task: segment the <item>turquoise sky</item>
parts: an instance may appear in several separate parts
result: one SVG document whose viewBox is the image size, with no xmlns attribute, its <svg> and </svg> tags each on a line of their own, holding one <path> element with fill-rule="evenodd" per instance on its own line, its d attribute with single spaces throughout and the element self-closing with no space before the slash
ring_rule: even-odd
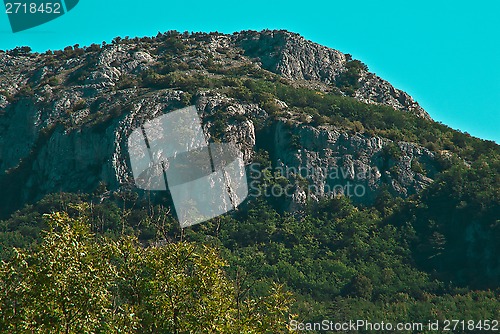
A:
<svg viewBox="0 0 500 334">
<path fill-rule="evenodd" d="M 500 109 L 498 105 L 500 98 L 500 0 L 453 1 L 435 0 L 403 1 L 399 0 L 317 1 L 266 1 L 258 0 L 250 2 L 226 1 L 114 1 L 80 0 L 79 5 L 65 15 L 40 27 L 15 34 L 11 32 L 6 13 L 0 12 L 0 49 L 8 49 L 27 44 L 35 50 L 60 49 L 73 44 L 87 45 L 111 40 L 116 36 L 151 36 L 168 30 L 191 31 L 217 31 L 227 33 L 247 29 L 287 29 L 301 34 L 311 40 L 353 55 L 367 64 L 371 70 L 412 95 L 431 115 L 434 119 L 473 135 L 500 143 Z"/>
</svg>

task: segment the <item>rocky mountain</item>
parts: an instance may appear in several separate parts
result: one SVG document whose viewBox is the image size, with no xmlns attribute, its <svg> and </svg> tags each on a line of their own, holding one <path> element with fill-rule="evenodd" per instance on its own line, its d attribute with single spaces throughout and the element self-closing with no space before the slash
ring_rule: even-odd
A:
<svg viewBox="0 0 500 334">
<path fill-rule="evenodd" d="M 259 59 L 263 68 L 284 77 L 295 81 L 321 83 L 328 85 L 338 85 L 343 78 L 343 74 L 349 71 L 349 63 L 352 59 L 350 55 L 309 41 L 297 34 L 280 31 L 265 31 L 260 33 L 254 32 L 247 32 L 237 35 L 235 44 L 245 49 L 245 54 Z M 430 119 L 429 115 L 407 93 L 395 88 L 388 82 L 363 68 L 357 79 L 357 88 L 353 95 L 358 100 L 369 103 L 380 103 L 401 110 L 411 112 L 421 117 Z"/>
<path fill-rule="evenodd" d="M 22 48 L 0 53 L 0 174 L 4 192 L 3 214 L 52 192 L 93 192 L 102 182 L 112 191 L 134 188 L 126 146 L 127 136 L 144 122 L 171 110 L 193 104 L 198 107 L 206 130 L 213 140 L 232 141 L 240 147 L 248 164 L 254 161 L 258 152 L 267 151 L 272 167 L 307 171 L 299 183 L 297 175 L 286 175 L 294 193 L 284 204 L 287 209 L 305 202 L 308 195 L 314 199 L 331 194 L 330 189 L 359 188 L 352 200 L 362 203 L 373 203 L 382 188 L 402 197 L 415 194 L 430 184 L 439 167 L 439 153 L 424 141 L 415 142 L 397 132 L 407 126 L 406 118 L 417 124 L 434 124 L 429 116 L 411 97 L 369 71 L 363 63 L 341 52 L 319 45 L 287 31 L 244 31 L 233 35 L 171 32 L 153 38 L 115 39 L 111 45 L 93 45 L 82 49 L 77 45 L 63 50 L 38 54 Z M 369 126 L 362 120 L 371 114 L 391 119 L 391 126 Z M 352 104 L 366 114 L 354 116 Z M 329 99 L 334 99 L 326 108 L 322 103 Z M 329 173 L 333 170 L 337 173 L 333 178 Z"/>
<path fill-rule="evenodd" d="M 326 319 L 342 324 L 357 319 L 414 324 L 447 319 L 477 320 L 474 331 L 492 325 L 500 313 L 500 146 L 436 123 L 411 97 L 370 72 L 363 62 L 285 31 L 246 31 L 234 34 L 169 32 L 152 38 L 116 38 L 111 44 L 79 46 L 38 54 L 25 47 L 0 53 L 0 276 L 0 332 L 72 332 L 88 328 L 87 332 L 119 331 L 129 333 L 216 331 L 226 329 L 228 333 L 283 333 L 293 330 L 291 319 L 314 324 Z M 196 105 L 205 135 L 213 142 L 231 142 L 243 153 L 251 196 L 234 211 L 183 230 L 168 192 L 144 192 L 135 187 L 127 139 L 135 130 L 172 111 Z"/>
</svg>

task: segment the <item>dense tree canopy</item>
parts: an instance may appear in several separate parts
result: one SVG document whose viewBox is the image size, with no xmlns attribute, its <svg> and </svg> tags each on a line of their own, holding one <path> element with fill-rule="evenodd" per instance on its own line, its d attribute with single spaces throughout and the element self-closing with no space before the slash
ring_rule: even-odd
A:
<svg viewBox="0 0 500 334">
<path fill-rule="evenodd" d="M 289 293 L 284 292 L 280 286 L 274 285 L 264 294 L 256 298 L 249 298 L 243 295 L 239 285 L 227 278 L 224 269 L 227 265 L 215 248 L 182 242 L 144 247 L 133 237 L 121 237 L 117 241 L 104 237 L 99 237 L 91 233 L 87 217 L 71 218 L 65 213 L 57 212 L 46 217 L 49 229 L 43 232 L 39 243 L 31 251 L 17 250 L 9 261 L 2 264 L 0 275 L 0 331 L 16 333 L 32 332 L 39 333 L 179 333 L 195 332 L 216 333 L 242 333 L 285 332 L 291 300 Z"/>
</svg>

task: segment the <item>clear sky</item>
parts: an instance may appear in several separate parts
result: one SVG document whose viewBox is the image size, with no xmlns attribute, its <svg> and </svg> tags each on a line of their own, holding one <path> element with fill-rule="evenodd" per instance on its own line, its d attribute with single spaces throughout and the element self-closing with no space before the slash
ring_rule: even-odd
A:
<svg viewBox="0 0 500 334">
<path fill-rule="evenodd" d="M 0 12 L 0 49 L 9 49 L 27 44 L 37 51 L 49 49 L 61 49 L 68 45 L 110 42 L 115 36 L 152 36 L 168 30 L 189 31 L 217 31 L 227 33 L 242 30 L 285 29 L 299 33 L 311 40 L 353 55 L 367 64 L 372 71 L 411 95 L 437 120 L 478 137 L 500 142 L 500 19 L 500 0 L 453 1 L 441 0 L 407 0 L 309 1 L 255 0 L 251 2 L 229 1 L 186 1 L 153 0 L 149 1 L 81 0 L 78 6 L 64 16 L 39 27 L 15 34 L 11 32 L 6 13 Z"/>
</svg>

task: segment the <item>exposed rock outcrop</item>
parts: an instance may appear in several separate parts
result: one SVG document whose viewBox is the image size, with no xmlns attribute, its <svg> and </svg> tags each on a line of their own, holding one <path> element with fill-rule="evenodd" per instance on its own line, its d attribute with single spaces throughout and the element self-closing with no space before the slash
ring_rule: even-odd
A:
<svg viewBox="0 0 500 334">
<path fill-rule="evenodd" d="M 138 87 L 136 81 L 147 75 L 150 68 L 167 57 L 159 55 L 159 49 L 168 47 L 160 40 L 151 39 L 152 47 L 147 42 L 136 40 L 121 44 L 68 51 L 54 55 L 0 53 L 0 176 L 8 202 L 5 207 L 17 207 L 52 192 L 92 192 L 103 181 L 112 190 L 133 186 L 126 144 L 128 135 L 145 121 L 187 104 L 196 104 L 208 135 L 214 140 L 235 142 L 243 153 L 246 162 L 250 165 L 258 149 L 269 150 L 273 167 L 308 171 L 300 183 L 296 175 L 288 175 L 289 181 L 296 188 L 288 206 L 303 202 L 308 195 L 316 199 L 329 194 L 328 187 L 352 185 L 362 187 L 364 193 L 353 200 L 373 203 L 381 186 L 385 183 L 393 193 L 404 197 L 418 192 L 432 181 L 434 157 L 433 153 L 415 144 L 401 142 L 395 143 L 390 140 L 331 126 L 315 127 L 299 121 L 299 115 L 284 102 L 276 100 L 275 105 L 291 117 L 277 119 L 270 117 L 270 112 L 257 104 L 230 98 L 223 88 L 199 90 L 195 93 L 180 89 L 155 89 Z M 178 35 L 174 41 L 175 66 L 195 75 L 211 77 L 210 67 L 214 63 L 225 68 L 262 67 L 300 85 L 304 82 L 316 83 L 326 89 L 334 89 L 338 76 L 346 70 L 347 57 L 342 53 L 308 41 L 298 35 L 282 31 L 244 32 L 232 35 L 212 34 Z M 371 103 L 380 103 L 427 118 L 427 114 L 407 95 L 371 73 L 362 72 L 359 80 L 360 88 L 354 93 L 357 99 Z M 390 157 L 384 148 L 395 145 L 402 154 Z M 306 182 L 317 190 L 307 193 Z M 333 178 L 327 174 L 336 169 L 339 174 Z M 413 168 L 416 161 L 421 168 Z"/>
<path fill-rule="evenodd" d="M 339 75 L 347 70 L 346 64 L 349 59 L 344 53 L 309 41 L 300 35 L 284 31 L 264 31 L 262 32 L 248 32 L 236 35 L 236 43 L 244 49 L 249 56 L 258 57 L 262 63 L 263 68 L 293 80 L 315 81 L 333 85 L 337 83 Z M 414 113 L 424 118 L 430 119 L 429 114 L 406 93 L 393 87 L 390 83 L 367 71 L 362 71 L 359 80 L 360 88 L 356 90 L 354 97 L 364 102 L 385 104 L 398 109 Z"/>
</svg>

